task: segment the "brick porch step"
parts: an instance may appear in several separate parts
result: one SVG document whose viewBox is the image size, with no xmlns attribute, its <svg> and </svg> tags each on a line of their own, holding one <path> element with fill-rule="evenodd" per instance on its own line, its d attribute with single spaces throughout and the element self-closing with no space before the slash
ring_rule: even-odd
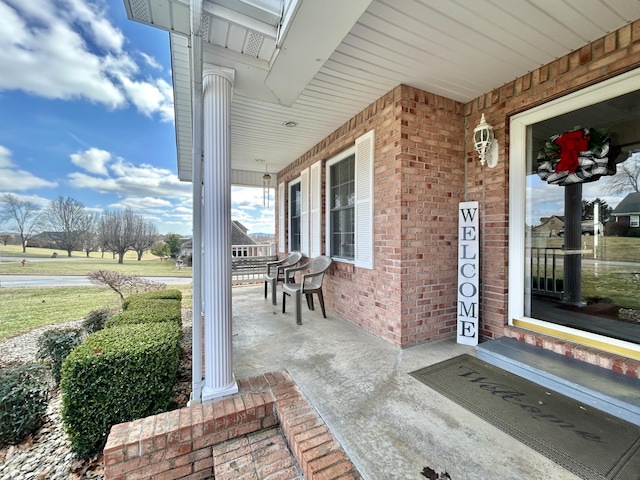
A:
<svg viewBox="0 0 640 480">
<path fill-rule="evenodd" d="M 200 404 L 113 426 L 104 449 L 104 480 L 152 479 L 157 480 L 181 479 L 192 480 L 207 478 L 243 480 L 338 480 L 360 480 L 361 476 L 314 407 L 307 400 L 288 373 L 284 370 L 238 380 L 239 393 L 210 403 Z"/>
<path fill-rule="evenodd" d="M 280 429 L 274 428 L 263 430 L 213 446 L 214 471 L 216 480 L 304 480 L 303 474 Z"/>
<path fill-rule="evenodd" d="M 477 358 L 557 392 L 632 423 L 640 426 L 640 380 L 609 370 L 506 337 L 482 343 L 476 347 Z"/>
</svg>

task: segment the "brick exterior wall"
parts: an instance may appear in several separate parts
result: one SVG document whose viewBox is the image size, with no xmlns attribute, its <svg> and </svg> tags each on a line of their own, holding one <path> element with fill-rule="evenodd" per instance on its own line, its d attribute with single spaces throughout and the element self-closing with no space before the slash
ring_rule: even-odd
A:
<svg viewBox="0 0 640 480">
<path fill-rule="evenodd" d="M 361 476 L 316 410 L 303 395 L 287 372 L 272 372 L 238 381 L 239 393 L 210 403 L 200 404 L 113 426 L 104 449 L 104 480 L 177 479 L 189 480 L 215 477 L 221 479 L 250 478 L 257 480 L 269 478 L 319 480 L 360 480 Z M 282 436 L 272 427 L 280 427 Z M 291 454 L 285 454 L 287 447 Z"/>
<path fill-rule="evenodd" d="M 336 263 L 325 281 L 325 299 L 330 310 L 396 346 L 405 347 L 456 334 L 457 202 L 477 200 L 480 208 L 481 254 L 481 338 L 492 339 L 507 335 L 519 338 L 508 325 L 508 208 L 509 186 L 508 182 L 509 120 L 510 116 L 640 66 L 640 21 L 636 21 L 544 66 L 477 98 L 465 105 L 403 85 L 396 87 L 350 120 L 278 174 L 280 181 L 288 182 L 296 178 L 303 169 L 320 160 L 325 161 L 354 144 L 356 138 L 371 129 L 375 130 L 374 270 L 361 269 L 346 263 Z M 498 166 L 490 171 L 481 167 L 471 141 L 471 133 L 483 112 L 493 128 L 500 145 Z"/>
<path fill-rule="evenodd" d="M 323 161 L 322 179 L 323 191 L 325 186 L 325 162 L 353 145 L 356 138 L 371 130 L 375 130 L 374 193 L 374 270 L 362 269 L 348 263 L 336 262 L 325 279 L 325 297 L 328 309 L 396 346 L 404 347 L 453 335 L 456 321 L 456 280 L 457 204 L 464 190 L 464 121 L 462 104 L 406 86 L 400 85 L 356 116 L 278 174 L 279 180 L 286 182 L 296 179 L 302 170 L 319 161 Z M 323 246 L 325 224 L 322 228 Z"/>
<path fill-rule="evenodd" d="M 640 21 L 636 21 L 567 55 L 522 76 L 507 84 L 472 101 L 465 105 L 465 115 L 470 129 L 479 123 L 482 112 L 492 127 L 501 147 L 499 165 L 488 173 L 480 167 L 476 153 L 470 144 L 467 154 L 467 186 L 469 200 L 478 200 L 480 204 L 482 242 L 481 247 L 482 270 L 481 307 L 482 338 L 491 339 L 507 335 L 519 338 L 508 325 L 508 208 L 509 186 L 508 181 L 509 119 L 513 115 L 628 71 L 640 67 Z M 540 345 L 546 344 L 542 335 L 538 335 Z"/>
</svg>

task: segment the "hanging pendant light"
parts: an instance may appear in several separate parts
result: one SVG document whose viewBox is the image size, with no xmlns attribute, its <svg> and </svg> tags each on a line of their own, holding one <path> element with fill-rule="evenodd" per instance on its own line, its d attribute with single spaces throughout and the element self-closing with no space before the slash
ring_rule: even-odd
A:
<svg viewBox="0 0 640 480">
<path fill-rule="evenodd" d="M 269 207 L 269 195 L 271 176 L 268 171 L 268 167 L 265 168 L 265 173 L 263 176 L 263 206 Z"/>
</svg>

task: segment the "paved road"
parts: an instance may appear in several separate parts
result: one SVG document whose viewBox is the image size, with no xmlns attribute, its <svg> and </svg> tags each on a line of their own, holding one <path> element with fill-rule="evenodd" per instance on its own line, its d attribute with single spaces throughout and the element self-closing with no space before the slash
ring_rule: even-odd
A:
<svg viewBox="0 0 640 480">
<path fill-rule="evenodd" d="M 0 256 L 0 263 L 15 263 L 19 262 L 23 259 L 27 260 L 28 263 L 35 262 L 50 262 L 55 260 L 50 257 L 30 257 L 27 255 L 23 256 Z M 79 261 L 92 260 L 82 256 L 68 257 L 60 255 L 58 260 L 71 261 Z"/>
<path fill-rule="evenodd" d="M 22 287 L 45 286 L 82 286 L 93 285 L 86 276 L 38 275 L 26 275 L 0 274 L 0 287 Z M 142 277 L 149 280 L 164 283 L 168 285 L 184 285 L 191 284 L 192 279 L 189 277 Z"/>
</svg>

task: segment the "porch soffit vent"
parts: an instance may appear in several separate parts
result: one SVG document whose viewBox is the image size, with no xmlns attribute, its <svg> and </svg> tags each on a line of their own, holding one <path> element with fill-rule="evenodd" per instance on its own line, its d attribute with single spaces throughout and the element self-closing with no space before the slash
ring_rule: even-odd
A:
<svg viewBox="0 0 640 480">
<path fill-rule="evenodd" d="M 190 35 L 190 0 L 124 0 L 124 4 L 128 19 L 144 24 L 156 27 L 171 32 L 175 32 L 184 35 Z"/>
<path fill-rule="evenodd" d="M 206 14 L 201 14 L 201 34 L 203 38 L 207 39 L 209 38 L 210 30 L 210 16 Z"/>
<path fill-rule="evenodd" d="M 261 35 L 254 32 L 249 32 L 243 52 L 245 55 L 258 58 L 263 41 L 264 37 Z"/>
<path fill-rule="evenodd" d="M 221 0 L 216 0 L 203 3 L 203 23 L 207 21 L 207 28 L 202 28 L 203 39 L 210 45 L 226 51 L 264 61 L 267 65 L 272 61 L 276 51 L 277 26 L 281 18 L 274 15 L 267 24 L 263 19 L 261 15 L 246 8 L 242 9 L 241 6 L 246 6 L 246 2 L 227 3 Z M 234 4 L 237 9 L 228 8 Z M 217 52 L 222 54 L 222 50 Z"/>
<path fill-rule="evenodd" d="M 138 21 L 143 23 L 150 24 L 151 22 L 151 16 L 150 12 L 149 5 L 145 0 L 130 0 L 131 12 L 132 16 Z"/>
</svg>

